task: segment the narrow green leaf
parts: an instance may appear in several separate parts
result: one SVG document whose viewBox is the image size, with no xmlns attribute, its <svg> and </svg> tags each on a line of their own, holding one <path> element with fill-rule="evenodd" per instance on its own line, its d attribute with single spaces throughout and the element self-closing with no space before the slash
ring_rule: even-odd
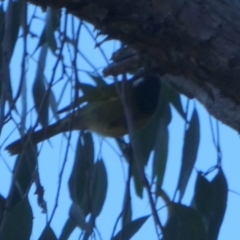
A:
<svg viewBox="0 0 240 240">
<path fill-rule="evenodd" d="M 219 169 L 217 174 L 214 178 L 211 183 L 215 191 L 215 202 L 213 212 L 209 222 L 208 233 L 208 240 L 217 240 L 218 238 L 219 231 L 223 220 L 226 209 L 227 202 L 228 188 L 226 179 L 221 167 Z"/>
<path fill-rule="evenodd" d="M 163 182 L 165 170 L 166 168 L 168 153 L 169 136 L 169 132 L 167 128 L 162 128 L 162 130 L 160 134 L 158 136 L 158 146 L 156 143 L 153 160 L 153 179 L 156 175 L 157 179 L 157 185 L 161 188 Z"/>
<path fill-rule="evenodd" d="M 46 26 L 45 28 L 46 40 L 48 44 L 48 45 L 53 53 L 56 51 L 57 47 L 56 39 L 55 38 L 54 34 L 55 30 L 59 27 L 59 9 L 58 11 L 53 9 L 54 8 L 48 8 L 47 13 Z"/>
<path fill-rule="evenodd" d="M 211 182 L 208 181 L 202 174 L 203 173 L 198 172 L 195 187 L 193 202 L 194 208 L 200 213 L 203 218 L 205 222 L 208 222 L 210 217 L 211 216 L 214 209 L 216 199 L 215 198 L 214 189 L 212 186 Z"/>
<path fill-rule="evenodd" d="M 68 240 L 70 236 L 76 227 L 77 226 L 74 220 L 70 217 L 71 218 L 68 218 L 64 226 L 60 235 L 59 240 Z"/>
<path fill-rule="evenodd" d="M 169 135 L 168 126 L 170 122 L 171 118 L 171 111 L 169 105 L 165 110 L 165 112 L 160 121 L 159 128 L 158 128 L 156 140 L 154 149 L 153 164 L 153 172 L 152 176 L 153 178 L 157 177 L 157 184 L 160 189 L 163 181 L 164 175 L 164 174 L 166 166 L 168 153 Z"/>
<path fill-rule="evenodd" d="M 149 217 L 150 215 L 142 217 L 141 217 L 131 222 L 124 226 L 122 230 L 121 230 L 114 236 L 112 240 L 128 240 L 132 238 L 135 233 L 139 231 L 139 230 L 145 222 Z"/>
<path fill-rule="evenodd" d="M 171 120 L 171 115 L 169 109 L 169 105 L 166 101 L 164 97 L 165 96 L 160 96 L 159 106 L 151 120 L 148 122 L 146 126 L 145 126 L 134 134 L 133 142 L 134 141 L 136 141 L 136 144 L 138 148 L 138 157 L 142 157 L 141 158 L 139 162 L 143 165 L 140 167 L 144 168 L 148 161 L 150 154 L 154 149 L 156 146 L 158 140 L 156 135 L 160 133 L 155 129 L 159 129 L 159 128 L 161 124 L 161 120 L 165 115 L 166 124 L 168 124 Z M 136 162 L 134 159 L 133 164 L 133 174 L 135 186 L 135 189 L 138 196 L 141 197 L 142 195 L 143 186 L 142 185 L 141 180 L 138 175 L 139 175 L 136 164 Z"/>
<path fill-rule="evenodd" d="M 23 1 L 13 1 L 12 4 L 13 4 L 12 7 L 11 26 L 11 38 L 12 42 L 11 48 L 12 46 L 12 51 L 11 55 L 13 53 L 15 45 L 17 40 L 20 27 L 21 23 L 21 18 L 20 18 L 22 13 L 23 5 L 23 4 L 27 4 Z"/>
<path fill-rule="evenodd" d="M 200 215 L 199 215 L 197 211 L 192 208 L 188 207 L 187 206 L 175 203 L 173 203 L 169 206 L 170 210 L 170 215 L 168 220 L 164 228 L 165 239 L 182 240 L 207 240 L 206 233 L 203 222 Z"/>
<path fill-rule="evenodd" d="M 47 44 L 46 37 L 46 26 L 45 26 L 40 37 L 38 44 L 33 52 L 33 54 L 41 47 L 45 44 Z"/>
<path fill-rule="evenodd" d="M 60 119 L 58 112 L 58 105 L 54 94 L 52 90 L 52 88 L 49 92 L 49 105 L 52 110 L 54 116 L 57 120 L 61 120 Z"/>
<path fill-rule="evenodd" d="M 172 105 L 183 119 L 185 120 L 186 118 L 185 111 L 184 113 L 183 107 L 181 101 L 180 94 L 175 91 L 166 85 L 163 84 L 163 91 L 164 97 L 165 95 L 167 99 Z"/>
<path fill-rule="evenodd" d="M 31 234 L 32 230 L 33 220 L 33 215 L 32 210 L 27 197 L 25 197 L 10 211 L 5 215 L 3 222 L 3 226 L 1 226 L 0 237 L 0 239 L 9 240 L 23 240 L 30 239 Z"/>
<path fill-rule="evenodd" d="M 138 197 L 142 198 L 143 196 L 143 185 L 141 180 L 139 174 L 137 163 L 134 159 L 132 162 L 132 172 L 134 183 L 135 190 Z M 143 166 L 139 166 L 143 169 L 145 167 Z"/>
<path fill-rule="evenodd" d="M 44 72 L 46 60 L 47 52 L 47 47 L 48 46 L 44 45 L 41 50 L 38 63 L 39 62 L 34 82 L 33 87 L 33 96 L 36 109 L 37 113 L 38 113 L 39 121 L 43 127 L 49 126 L 48 125 L 48 116 L 49 100 L 49 96 L 46 94 L 47 92 L 45 88 L 44 76 Z"/>
<path fill-rule="evenodd" d="M 139 152 L 138 155 L 142 157 L 141 158 L 143 166 L 147 164 L 150 154 L 153 150 L 156 142 L 157 133 L 156 129 L 158 129 L 162 118 L 164 115 L 169 113 L 169 106 L 164 97 L 161 96 L 160 99 L 158 108 L 156 112 L 150 121 L 141 129 L 134 134 L 133 142 L 134 141 L 136 141 L 138 148 Z M 170 117 L 171 119 L 171 114 Z"/>
<path fill-rule="evenodd" d="M 46 23 L 41 35 L 40 38 L 39 42 L 34 52 L 38 50 L 37 49 L 45 44 L 50 47 L 50 48 L 53 53 L 56 51 L 57 47 L 57 43 L 55 38 L 54 33 L 59 27 L 60 15 L 60 10 L 55 10 L 51 8 L 48 8 L 46 18 Z"/>
<path fill-rule="evenodd" d="M 127 186 L 126 189 L 124 198 L 123 207 L 122 222 L 122 226 L 124 226 L 131 222 L 132 220 L 132 212 L 131 197 L 128 192 Z"/>
<path fill-rule="evenodd" d="M 60 9 L 51 8 L 50 11 L 51 9 L 51 22 L 53 30 L 55 31 L 59 29 L 61 20 L 61 14 L 62 14 Z"/>
<path fill-rule="evenodd" d="M 85 214 L 88 214 L 90 210 L 89 197 L 89 193 L 90 185 L 89 183 L 91 179 L 91 174 L 93 170 L 94 153 L 94 149 L 92 136 L 89 132 L 84 134 L 79 134 L 79 136 L 76 147 L 76 153 L 73 167 L 72 172 L 70 176 L 68 184 L 69 186 L 70 195 L 73 201 L 74 202 L 78 204 L 84 210 Z"/>
<path fill-rule="evenodd" d="M 3 11 L 3 6 L 1 3 L 0 10 L 0 24 L 1 22 L 0 27 L 0 45 L 1 47 L 4 36 L 4 35 L 5 30 L 4 32 L 5 27 L 4 29 L 5 25 L 5 16 L 6 18 L 5 13 L 4 9 Z"/>
<path fill-rule="evenodd" d="M 1 226 L 4 215 L 4 214 L 6 207 L 6 202 L 7 202 L 5 198 L 0 194 L 0 226 Z"/>
<path fill-rule="evenodd" d="M 11 190 L 10 195 L 8 198 L 8 209 L 10 210 L 14 208 L 21 200 L 22 202 L 22 196 L 28 195 L 27 194 L 33 181 L 34 171 L 36 170 L 37 160 L 37 151 L 36 146 L 32 144 L 30 140 L 24 145 L 24 152 L 17 156 L 16 164 L 14 168 L 14 182 L 12 182 Z M 18 184 L 15 183 L 17 182 Z"/>
<path fill-rule="evenodd" d="M 179 180 L 178 185 L 178 189 L 180 193 L 180 200 L 181 200 L 183 196 L 189 179 L 192 172 L 192 170 L 196 161 L 197 157 L 198 150 L 200 137 L 200 131 L 198 114 L 196 110 L 197 109 L 194 109 L 191 120 L 190 121 L 189 126 L 185 133 L 183 149 L 182 156 L 182 162 Z"/>
<path fill-rule="evenodd" d="M 41 235 L 39 238 L 39 240 L 57 240 L 57 238 L 54 232 L 50 226 L 46 226 Z"/>
<path fill-rule="evenodd" d="M 92 189 L 93 196 L 92 194 L 92 214 L 96 217 L 99 215 L 102 209 L 103 205 L 105 201 L 107 190 L 107 184 L 108 186 L 107 178 L 107 174 L 105 166 L 103 161 L 101 159 L 94 164 L 93 178 Z"/>
<path fill-rule="evenodd" d="M 82 208 L 78 205 L 74 203 L 73 203 L 70 208 L 69 214 L 70 218 L 74 221 L 75 225 L 79 227 L 83 230 L 86 230 L 87 228 L 87 224 L 85 220 L 85 214 Z M 72 223 L 70 227 L 73 226 Z"/>
</svg>

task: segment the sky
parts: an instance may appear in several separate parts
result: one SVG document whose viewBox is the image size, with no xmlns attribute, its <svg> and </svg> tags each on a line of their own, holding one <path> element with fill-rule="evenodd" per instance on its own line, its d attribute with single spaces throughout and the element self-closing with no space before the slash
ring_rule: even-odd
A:
<svg viewBox="0 0 240 240">
<path fill-rule="evenodd" d="M 127 172 L 127 166 L 123 159 L 119 159 L 119 151 L 114 141 L 109 138 L 103 138 L 94 134 L 95 149 L 95 157 L 100 151 L 107 169 L 108 177 L 108 189 L 107 196 L 102 213 L 96 223 L 103 239 L 109 239 L 112 233 L 113 226 L 121 210 L 123 204 L 124 182 Z M 222 159 L 223 170 L 227 178 L 229 189 L 227 210 L 221 230 L 219 240 L 236 240 L 240 239 L 239 223 L 240 221 L 240 186 L 239 182 L 240 164 L 240 143 L 239 134 L 223 124 L 219 123 L 221 149 L 223 158 Z M 45 197 L 50 215 L 54 206 L 59 177 L 59 173 L 63 162 L 66 144 L 66 140 L 61 134 L 41 144 L 42 149 L 39 158 L 39 167 L 41 182 L 45 189 Z M 180 169 L 185 123 L 174 109 L 172 109 L 173 116 L 172 121 L 169 127 L 170 131 L 170 138 L 167 168 L 164 180 L 163 188 L 172 199 L 176 188 Z M 209 115 L 201 104 L 197 103 L 196 104 L 200 119 L 201 137 L 197 161 L 182 203 L 189 204 L 191 200 L 197 170 L 205 171 L 215 164 L 217 160 L 217 154 L 213 144 L 209 120 Z M 51 225 L 57 236 L 58 236 L 68 214 L 71 203 L 67 187 L 68 178 L 71 171 L 74 157 L 74 150 L 78 133 L 74 131 L 71 142 L 72 146 L 70 150 L 67 163 L 64 172 L 58 207 L 54 218 Z M 94 64 L 100 71 L 106 64 L 105 60 L 86 30 L 82 29 L 79 44 L 80 49 Z M 14 164 L 15 158 L 9 156 L 1 147 L 0 170 L 4 181 L 0 181 L 0 193 L 6 197 L 8 193 L 8 189 L 11 178 L 11 173 L 8 168 L 12 169 Z M 35 187 L 33 186 L 30 191 L 29 196 L 34 214 L 34 227 L 31 239 L 34 240 L 38 238 L 46 222 L 46 215 L 41 213 L 41 209 L 37 205 L 36 195 L 34 195 Z M 133 208 L 133 219 L 150 214 L 151 212 L 145 191 L 143 200 L 135 197 L 132 198 Z M 13 58 L 11 64 L 11 74 L 12 82 L 18 82 L 20 74 L 22 51 L 22 44 L 20 40 L 15 49 Z M 27 73 L 29 108 L 33 106 L 31 89 L 35 76 L 39 51 L 32 58 L 27 61 L 28 69 Z M 156 239 L 155 230 L 152 217 L 144 225 L 139 233 L 132 238 L 133 240 L 152 239 Z M 46 78 L 49 80 L 52 73 L 52 68 L 55 61 L 51 52 L 49 50 L 48 55 L 48 59 L 45 71 Z M 103 43 L 105 54 L 110 58 L 112 51 L 120 45 L 115 42 Z M 0 145 L 4 143 L 3 148 L 6 144 L 4 141 L 14 127 L 14 124 L 10 123 L 3 130 Z M 70 92 L 72 87 L 68 86 L 63 100 L 60 106 L 65 106 L 69 104 L 71 100 Z M 92 68 L 83 59 L 79 58 L 78 67 L 92 72 Z M 38 42 L 37 38 L 29 39 L 28 47 L 30 54 L 34 50 Z M 37 19 L 32 29 L 36 34 L 43 26 L 43 21 Z M 63 81 L 54 87 L 57 99 L 58 99 L 63 86 Z M 33 111 L 29 116 L 27 124 L 29 126 L 34 123 L 37 115 Z M 164 223 L 168 212 L 164 209 L 160 211 L 160 218 Z M 7 141 L 7 144 L 19 137 L 16 130 Z M 80 231 L 76 229 L 69 240 L 78 239 Z M 80 73 L 81 80 L 85 81 L 89 81 L 84 74 Z M 65 59 L 67 59 L 71 50 L 65 49 Z M 146 172 L 150 174 L 151 168 L 151 158 Z M 182 101 L 184 108 L 186 105 L 186 98 L 182 96 Z M 131 193 L 134 197 L 135 191 L 132 183 Z M 40 10 L 37 11 L 38 15 L 45 19 Z M 165 204 L 159 201 L 159 208 Z M 192 107 L 195 101 L 191 101 Z M 216 121 L 213 119 L 214 127 Z M 33 8 L 30 8 L 30 14 Z M 96 36 L 96 32 L 92 33 Z"/>
</svg>

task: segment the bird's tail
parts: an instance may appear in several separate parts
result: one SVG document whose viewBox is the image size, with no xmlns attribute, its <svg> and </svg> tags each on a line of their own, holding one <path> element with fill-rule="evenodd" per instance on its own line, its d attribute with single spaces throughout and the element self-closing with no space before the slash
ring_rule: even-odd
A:
<svg viewBox="0 0 240 240">
<path fill-rule="evenodd" d="M 40 130 L 33 132 L 30 130 L 28 133 L 18 140 L 17 140 L 6 147 L 6 149 L 11 155 L 15 155 L 21 153 L 26 147 L 27 146 L 35 145 L 58 134 L 62 132 L 70 131 L 71 128 L 70 127 L 68 123 L 68 127 L 65 121 L 59 121 L 56 123 L 48 126 L 48 127 L 40 129 Z"/>
</svg>

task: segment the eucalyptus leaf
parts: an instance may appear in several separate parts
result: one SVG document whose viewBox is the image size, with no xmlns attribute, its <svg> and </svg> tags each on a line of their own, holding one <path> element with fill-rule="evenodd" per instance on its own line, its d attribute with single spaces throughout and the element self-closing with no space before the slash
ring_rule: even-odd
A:
<svg viewBox="0 0 240 240">
<path fill-rule="evenodd" d="M 164 235 L 165 233 L 164 239 L 185 240 L 207 240 L 207 238 L 205 228 L 201 217 L 199 213 L 194 209 L 190 207 L 183 205 L 175 203 L 171 203 L 170 207 L 169 205 L 170 211 L 170 215 L 164 228 Z"/>
<path fill-rule="evenodd" d="M 160 132 L 157 138 L 156 145 L 153 158 L 153 178 L 156 177 L 157 177 L 157 186 L 161 188 L 163 182 L 165 170 L 166 168 L 168 152 L 169 136 L 169 132 L 168 128 L 160 126 Z"/>
<path fill-rule="evenodd" d="M 46 23 L 41 35 L 37 46 L 34 52 L 40 47 L 45 45 L 46 43 L 50 48 L 53 53 L 56 51 L 57 47 L 57 43 L 55 38 L 54 33 L 59 27 L 60 22 L 60 12 L 59 10 L 55 10 L 51 8 L 48 8 L 47 11 L 46 19 Z"/>
<path fill-rule="evenodd" d="M 133 141 L 137 141 L 136 142 L 138 149 L 138 156 L 140 156 L 142 165 L 144 166 L 147 164 L 150 154 L 154 149 L 154 148 L 156 141 L 157 133 L 156 129 L 158 129 L 161 122 L 162 117 L 166 114 L 169 114 L 169 106 L 164 97 L 160 95 L 159 105 L 154 115 L 148 123 L 141 129 L 135 133 L 134 134 Z"/>
<path fill-rule="evenodd" d="M 105 166 L 103 161 L 101 159 L 94 164 L 94 169 L 92 179 L 93 180 L 92 185 L 92 213 L 96 218 L 100 213 L 101 211 L 106 198 L 107 188 L 108 184 L 107 179 L 107 174 Z"/>
<path fill-rule="evenodd" d="M 3 219 L 6 206 L 6 201 L 7 203 L 6 198 L 4 198 L 0 193 L 0 226 L 1 224 Z"/>
<path fill-rule="evenodd" d="M 124 226 L 123 229 L 118 232 L 112 239 L 113 240 L 130 240 L 134 235 L 134 234 L 138 232 L 139 230 L 149 217 L 149 215 L 147 216 L 141 217 L 137 219 L 136 219 L 129 223 Z"/>
<path fill-rule="evenodd" d="M 44 127 L 48 126 L 48 118 L 49 100 L 49 96 L 45 88 L 44 73 L 45 66 L 47 54 L 47 47 L 45 44 L 41 49 L 39 58 L 38 62 L 39 62 L 34 82 L 33 87 L 33 96 L 36 110 L 38 114 L 38 118 L 40 123 Z"/>
<path fill-rule="evenodd" d="M 18 155 L 17 160 L 18 165 L 17 163 L 15 166 L 14 171 L 15 182 L 12 183 L 10 195 L 8 198 L 8 209 L 10 210 L 16 206 L 21 201 L 23 196 L 27 195 L 28 192 L 33 182 L 33 177 L 36 170 L 37 162 L 37 151 L 36 146 L 31 143 L 31 139 L 29 139 L 29 141 L 23 146 L 24 150 L 22 154 Z M 19 184 L 14 184 L 17 182 Z"/>
<path fill-rule="evenodd" d="M 39 240 L 57 240 L 57 238 L 54 232 L 50 226 L 46 226 L 41 235 L 39 238 Z"/>
<path fill-rule="evenodd" d="M 54 94 L 52 90 L 53 89 L 50 89 L 49 94 L 49 106 L 51 109 L 55 118 L 55 119 L 60 120 L 60 118 L 58 112 L 58 105 Z"/>
<path fill-rule="evenodd" d="M 191 120 L 190 120 L 188 128 L 185 132 L 183 149 L 182 154 L 182 163 L 181 167 L 179 180 L 178 185 L 178 189 L 180 193 L 180 202 L 183 196 L 189 179 L 193 169 L 195 163 L 197 159 L 197 156 L 200 138 L 200 130 L 198 114 L 196 110 L 197 109 L 194 109 Z"/>
<path fill-rule="evenodd" d="M 11 44 L 12 42 L 11 49 L 12 50 L 11 54 L 11 56 L 14 50 L 14 46 L 15 47 L 18 36 L 19 31 L 21 24 L 21 16 L 23 8 L 23 5 L 26 4 L 25 2 L 21 0 L 22 1 L 12 1 L 12 8 L 11 25 Z"/>
<path fill-rule="evenodd" d="M 140 180 L 139 174 L 138 167 L 144 168 L 147 165 L 149 157 L 151 153 L 157 146 L 157 144 L 160 144 L 159 139 L 158 134 L 160 134 L 158 130 L 155 129 L 159 129 L 161 124 L 162 119 L 164 116 L 166 121 L 164 125 L 168 125 L 171 120 L 171 115 L 169 105 L 166 100 L 164 96 L 160 95 L 159 105 L 156 111 L 156 112 L 150 121 L 141 129 L 135 133 L 134 134 L 133 139 L 136 143 L 137 149 L 137 157 L 139 157 L 138 162 L 142 165 L 138 166 L 137 165 L 137 161 L 133 159 L 133 172 L 135 187 L 136 192 L 139 197 L 142 197 L 142 192 L 143 188 L 141 178 Z"/>
<path fill-rule="evenodd" d="M 208 232 L 208 239 L 211 240 L 217 240 L 222 222 L 223 220 L 226 209 L 227 204 L 228 188 L 227 182 L 224 174 L 221 167 L 219 169 L 217 174 L 214 178 L 211 183 L 215 191 L 215 202 L 212 215 L 211 216 L 209 223 Z"/>
<path fill-rule="evenodd" d="M 181 101 L 180 94 L 166 85 L 164 83 L 163 85 L 163 93 L 166 97 L 167 99 L 179 114 L 185 121 L 186 119 L 186 115 L 183 109 L 183 107 Z"/>
<path fill-rule="evenodd" d="M 31 207 L 27 197 L 24 197 L 16 206 L 9 211 L 8 211 L 4 217 L 3 224 L 1 227 L 0 234 L 0 239 L 9 240 L 23 240 L 30 239 L 33 223 L 33 215 Z"/>
<path fill-rule="evenodd" d="M 65 223 L 63 227 L 60 235 L 59 240 L 68 240 L 70 236 L 76 227 L 77 226 L 74 220 L 70 217 L 69 217 Z"/>
<path fill-rule="evenodd" d="M 126 225 L 132 221 L 132 206 L 130 196 L 129 197 L 127 193 L 128 192 L 125 192 L 125 196 L 123 208 L 122 221 L 122 226 Z M 126 199 L 127 195 L 128 197 L 130 198 Z"/>
<path fill-rule="evenodd" d="M 89 203 L 90 199 L 88 199 L 89 197 L 89 189 L 90 187 L 88 183 L 90 182 L 91 178 L 91 172 L 93 171 L 94 151 L 92 135 L 90 133 L 87 133 L 83 134 L 79 134 L 79 136 L 76 147 L 77 151 L 76 152 L 73 168 L 68 182 L 71 199 L 80 206 L 84 210 L 85 214 L 88 214 L 90 210 L 89 207 L 90 207 Z"/>
<path fill-rule="evenodd" d="M 198 173 L 195 186 L 194 196 L 193 200 L 193 204 L 195 208 L 201 215 L 206 223 L 208 223 L 211 215 L 212 215 L 214 208 L 216 200 L 215 195 L 215 191 L 210 181 L 209 182 L 202 173 L 198 172 Z"/>
<path fill-rule="evenodd" d="M 86 230 L 87 228 L 87 222 L 85 220 L 85 214 L 83 210 L 80 206 L 74 203 L 73 203 L 70 208 L 69 215 L 76 225 L 77 226 L 81 228 L 82 230 Z M 70 228 L 72 225 L 72 227 L 75 226 L 71 224 Z"/>
<path fill-rule="evenodd" d="M 0 28 L 0 47 L 2 47 L 2 42 L 4 37 L 4 33 L 5 27 L 4 29 L 5 25 L 5 16 L 6 18 L 5 12 L 3 8 L 3 6 L 1 3 L 0 8 L 0 23 L 1 21 Z"/>
<path fill-rule="evenodd" d="M 171 120 L 171 111 L 169 106 L 165 108 L 165 110 L 164 114 L 160 120 L 160 123 L 157 131 L 157 135 L 155 144 L 154 148 L 153 165 L 153 178 L 157 176 L 157 184 L 160 189 L 163 181 L 164 175 L 164 174 L 166 166 L 168 153 L 169 135 L 168 126 Z"/>
<path fill-rule="evenodd" d="M 55 10 L 52 8 L 48 8 L 47 13 L 47 18 L 45 30 L 45 34 L 47 43 L 53 53 L 56 51 L 57 47 L 56 39 L 55 38 L 54 33 L 57 28 L 60 25 L 55 23 L 57 23 L 56 19 L 57 20 L 56 10 Z M 58 17 L 59 19 L 59 16 Z"/>
</svg>

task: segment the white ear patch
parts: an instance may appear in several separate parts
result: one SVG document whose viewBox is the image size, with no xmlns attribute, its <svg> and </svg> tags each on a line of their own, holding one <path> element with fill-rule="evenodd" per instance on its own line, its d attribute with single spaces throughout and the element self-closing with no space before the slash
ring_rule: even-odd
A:
<svg viewBox="0 0 240 240">
<path fill-rule="evenodd" d="M 140 78 L 134 81 L 133 83 L 133 87 L 136 87 L 144 81 L 144 79 L 145 78 L 141 77 Z"/>
</svg>

